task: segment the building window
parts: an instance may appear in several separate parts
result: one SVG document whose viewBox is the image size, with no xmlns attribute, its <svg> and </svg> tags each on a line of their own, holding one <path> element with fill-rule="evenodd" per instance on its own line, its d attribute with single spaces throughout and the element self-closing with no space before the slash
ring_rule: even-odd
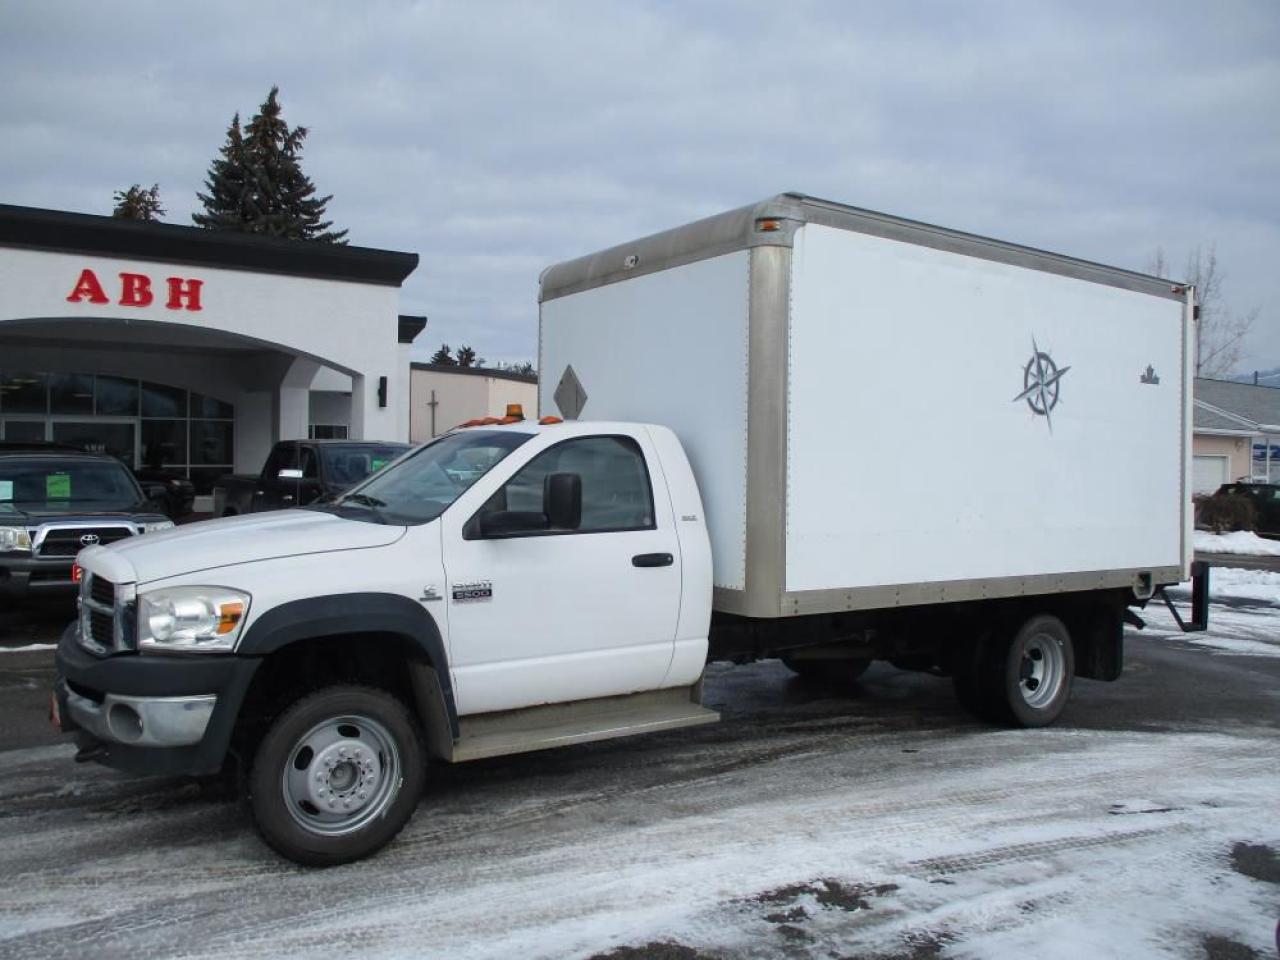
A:
<svg viewBox="0 0 1280 960">
<path fill-rule="evenodd" d="M 228 402 L 177 387 L 122 377 L 90 374 L 0 371 L 0 439 L 25 442 L 58 441 L 117 456 L 132 468 L 162 469 L 191 478 L 199 494 L 210 493 L 214 479 L 232 471 L 234 460 L 234 406 Z"/>
<path fill-rule="evenodd" d="M 348 426 L 344 424 L 310 424 L 308 433 L 309 438 L 318 440 L 327 439 L 348 439 Z"/>
</svg>

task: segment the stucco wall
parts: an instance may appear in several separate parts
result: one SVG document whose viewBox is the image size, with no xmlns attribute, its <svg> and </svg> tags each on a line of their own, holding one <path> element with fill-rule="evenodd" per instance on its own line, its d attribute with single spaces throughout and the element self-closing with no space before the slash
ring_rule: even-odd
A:
<svg viewBox="0 0 1280 960">
<path fill-rule="evenodd" d="M 415 444 L 432 438 L 432 391 L 435 390 L 435 435 L 439 435 L 468 420 L 488 416 L 502 416 L 508 403 L 522 403 L 527 417 L 536 415 L 537 388 L 535 384 L 501 378 L 418 369 L 412 369 L 411 374 L 410 439 Z"/>
<path fill-rule="evenodd" d="M 360 374 L 353 378 L 352 435 L 399 440 L 405 435 L 408 368 L 398 337 L 398 291 L 397 287 L 200 266 L 0 247 L 0 338 L 6 321 L 41 321 L 41 336 L 59 338 L 59 325 L 67 321 L 125 321 L 153 325 L 154 340 L 163 340 L 165 328 L 216 332 L 298 357 L 311 357 L 335 369 Z M 276 380 L 265 379 L 247 389 L 271 397 L 277 432 L 306 435 L 306 405 L 271 393 L 280 385 L 282 371 L 273 370 Z M 166 285 L 168 277 L 202 280 L 199 311 L 166 307 Z M 138 306 L 122 306 L 122 272 L 150 277 L 152 302 Z M 68 299 L 85 269 L 92 270 L 109 302 Z M 377 406 L 378 379 L 388 377 L 387 407 Z M 81 365 L 82 372 L 106 372 L 99 363 Z M 237 431 L 237 459 L 248 436 Z M 5 361 L 30 366 L 19 355 Z"/>
</svg>

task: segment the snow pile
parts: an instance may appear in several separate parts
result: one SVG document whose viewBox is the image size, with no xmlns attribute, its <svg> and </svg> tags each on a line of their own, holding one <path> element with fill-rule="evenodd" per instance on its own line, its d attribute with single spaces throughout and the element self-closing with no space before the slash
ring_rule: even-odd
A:
<svg viewBox="0 0 1280 960">
<path fill-rule="evenodd" d="M 1197 530 L 1194 534 L 1194 549 L 1199 552 L 1253 556 L 1280 556 L 1280 541 L 1266 540 L 1249 531 L 1239 531 L 1223 534 L 1218 534 Z"/>
<path fill-rule="evenodd" d="M 1141 614 L 1151 633 L 1167 633 L 1166 639 L 1183 641 L 1225 653 L 1254 656 L 1280 657 L 1280 573 L 1265 571 L 1214 567 L 1210 574 L 1210 595 L 1212 602 L 1209 617 L 1209 631 L 1202 633 L 1183 634 L 1163 604 L 1154 599 Z M 1191 594 L 1190 583 L 1168 588 L 1169 596 L 1181 607 L 1184 618 L 1190 615 L 1187 605 Z"/>
<path fill-rule="evenodd" d="M 1210 573 L 1210 598 L 1215 601 L 1250 601 L 1280 607 L 1280 573 L 1249 569 L 1214 567 Z M 1179 597 L 1189 597 L 1191 592 L 1190 582 L 1169 588 L 1169 594 Z M 1280 633 L 1280 622 L 1276 630 Z"/>
</svg>

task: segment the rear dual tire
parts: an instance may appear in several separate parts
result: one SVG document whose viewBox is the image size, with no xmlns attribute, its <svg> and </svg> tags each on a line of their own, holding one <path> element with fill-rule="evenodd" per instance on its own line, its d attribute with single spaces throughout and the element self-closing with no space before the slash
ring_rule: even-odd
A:
<svg viewBox="0 0 1280 960">
<path fill-rule="evenodd" d="M 1069 698 L 1075 670 L 1073 645 L 1068 630 L 1057 617 L 1041 614 L 1027 619 L 1015 630 L 996 627 L 969 645 L 961 654 L 953 670 L 953 681 L 958 698 L 965 707 L 982 719 L 1005 725 L 1020 727 L 1039 727 L 1051 724 L 1059 718 Z"/>
</svg>

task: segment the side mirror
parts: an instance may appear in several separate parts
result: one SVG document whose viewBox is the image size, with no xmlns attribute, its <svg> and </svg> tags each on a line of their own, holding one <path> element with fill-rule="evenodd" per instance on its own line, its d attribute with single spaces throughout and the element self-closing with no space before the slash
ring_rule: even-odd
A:
<svg viewBox="0 0 1280 960">
<path fill-rule="evenodd" d="M 301 480 L 303 477 L 303 470 L 295 468 L 283 468 L 278 471 L 277 478 L 281 480 Z"/>
<path fill-rule="evenodd" d="M 580 526 L 582 507 L 582 490 L 581 475 L 572 473 L 557 473 L 547 475 L 544 481 L 544 511 L 548 521 L 549 528 L 553 530 L 576 530 Z"/>
<path fill-rule="evenodd" d="M 158 501 L 163 501 L 167 496 L 167 488 L 164 484 L 156 483 L 151 483 L 144 486 L 144 493 L 149 500 Z"/>
</svg>

